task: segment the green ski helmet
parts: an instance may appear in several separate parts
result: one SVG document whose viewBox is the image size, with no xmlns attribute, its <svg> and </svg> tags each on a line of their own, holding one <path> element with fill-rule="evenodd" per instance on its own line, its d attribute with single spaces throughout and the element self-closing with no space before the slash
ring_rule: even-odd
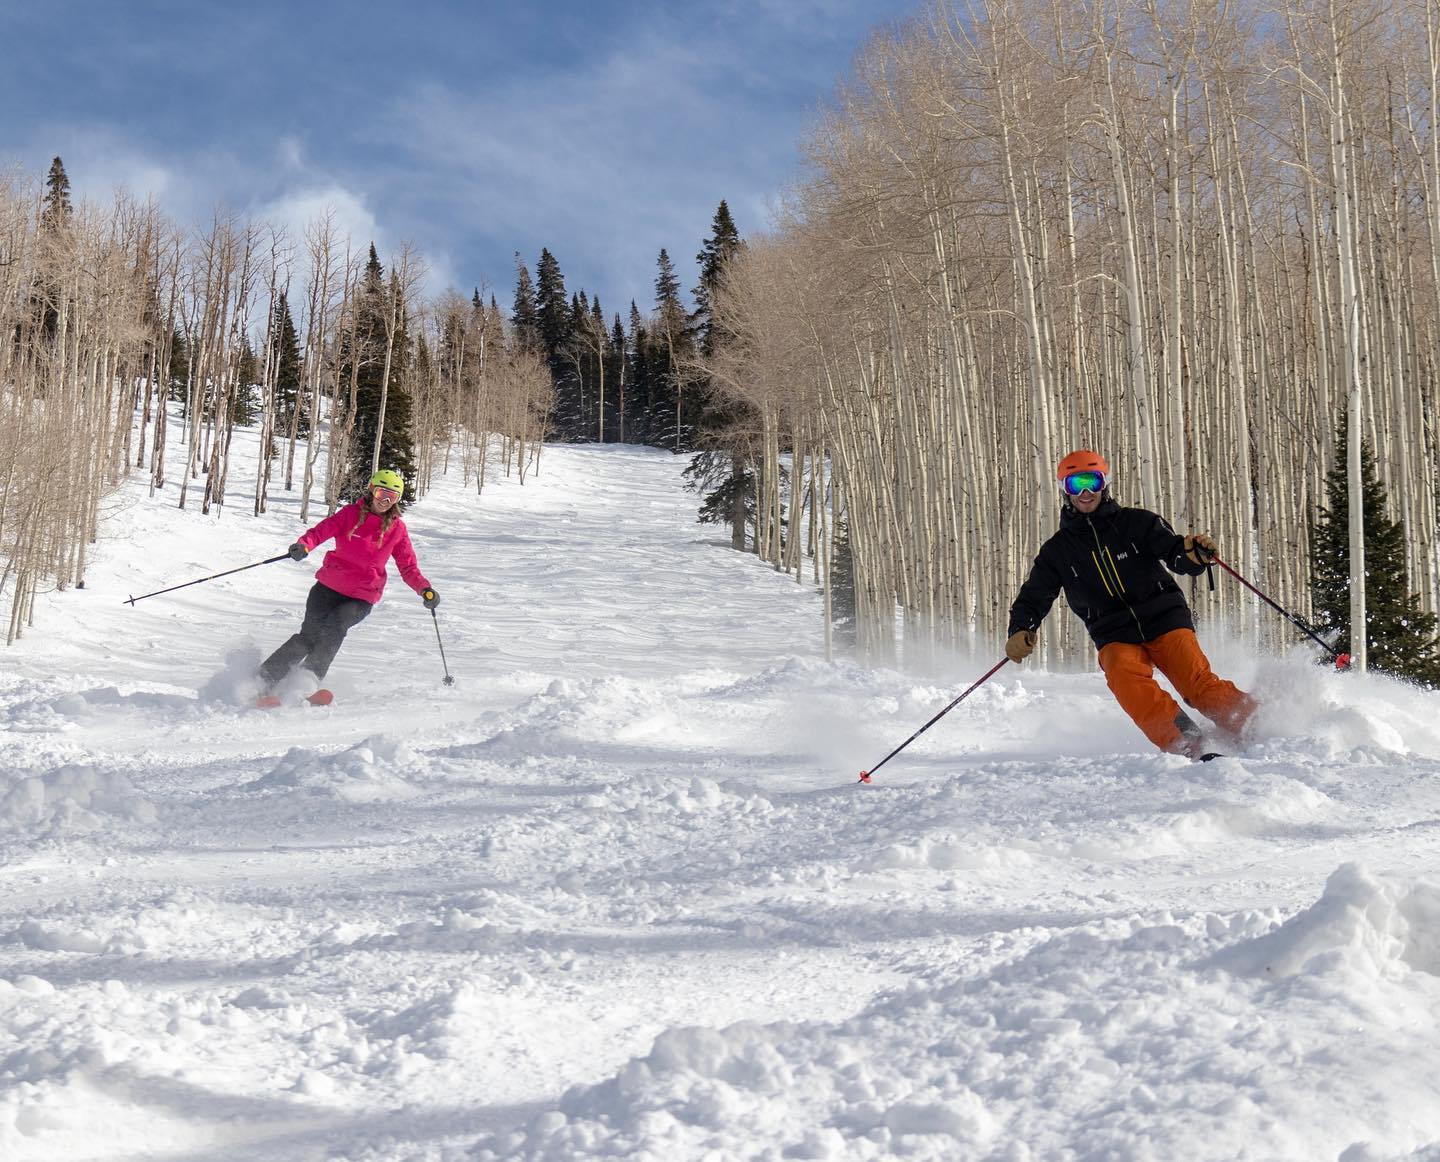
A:
<svg viewBox="0 0 1440 1162">
<path fill-rule="evenodd" d="M 404 481 L 400 474 L 391 469 L 383 469 L 374 473 L 369 480 L 369 487 L 373 488 L 377 486 L 385 488 L 395 492 L 398 497 L 403 497 L 404 489 Z"/>
</svg>

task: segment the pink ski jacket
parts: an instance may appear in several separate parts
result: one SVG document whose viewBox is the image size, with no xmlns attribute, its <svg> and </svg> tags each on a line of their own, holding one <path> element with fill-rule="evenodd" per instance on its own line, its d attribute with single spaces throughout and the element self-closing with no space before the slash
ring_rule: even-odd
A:
<svg viewBox="0 0 1440 1162">
<path fill-rule="evenodd" d="M 315 577 L 317 581 L 344 595 L 374 604 L 380 600 L 386 584 L 388 562 L 393 555 L 403 580 L 420 595 L 432 586 L 419 570 L 417 560 L 403 520 L 398 517 L 384 533 L 381 517 L 367 512 L 360 525 L 361 502 L 357 501 L 342 508 L 300 536 L 297 541 L 311 551 L 333 537 L 337 543 L 327 554 Z"/>
</svg>

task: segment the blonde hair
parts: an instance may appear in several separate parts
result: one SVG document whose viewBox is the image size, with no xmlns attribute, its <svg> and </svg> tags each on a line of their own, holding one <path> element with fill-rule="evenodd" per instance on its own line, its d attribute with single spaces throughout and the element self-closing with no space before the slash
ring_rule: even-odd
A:
<svg viewBox="0 0 1440 1162">
<path fill-rule="evenodd" d="M 350 533 L 352 537 L 357 534 L 369 514 L 379 516 L 381 520 L 381 528 L 377 541 L 377 545 L 399 517 L 402 505 L 398 498 L 383 515 L 372 508 L 373 493 L 367 489 L 358 502 L 359 514 L 357 520 Z"/>
</svg>

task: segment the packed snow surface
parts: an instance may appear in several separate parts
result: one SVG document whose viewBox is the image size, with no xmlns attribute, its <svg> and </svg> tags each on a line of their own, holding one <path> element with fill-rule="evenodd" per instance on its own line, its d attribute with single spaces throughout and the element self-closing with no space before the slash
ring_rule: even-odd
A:
<svg viewBox="0 0 1440 1162">
<path fill-rule="evenodd" d="M 995 662 L 998 641 L 923 677 L 823 660 L 816 588 L 775 573 L 696 522 L 674 455 L 627 447 L 550 447 L 524 485 L 494 465 L 482 496 L 454 470 L 406 515 L 423 569 L 443 597 L 434 620 L 393 572 L 385 600 L 352 634 L 329 677 L 335 705 L 252 709 L 254 664 L 295 629 L 318 561 L 281 562 L 129 605 L 123 599 L 282 552 L 300 530 L 298 497 L 277 489 L 268 514 L 252 517 L 245 468 L 234 470 L 226 509 L 206 515 L 133 482 L 114 495 L 82 589 L 47 595 L 0 675 L 0 1159 L 239 1160 L 583 1159 L 1440 1159 L 1440 696 L 1381 678 L 1333 675 L 1297 654 L 1254 658 L 1198 612 L 1216 667 L 1266 700 L 1253 738 L 1205 766 L 1152 752 L 1093 673 L 1008 666 L 862 787 L 856 778 Z"/>
</svg>

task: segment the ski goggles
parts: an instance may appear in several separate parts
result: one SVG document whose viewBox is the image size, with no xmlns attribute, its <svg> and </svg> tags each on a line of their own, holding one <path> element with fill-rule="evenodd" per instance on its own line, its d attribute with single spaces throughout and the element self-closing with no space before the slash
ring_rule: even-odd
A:
<svg viewBox="0 0 1440 1162">
<path fill-rule="evenodd" d="M 388 499 L 392 501 L 399 501 L 400 495 L 397 491 L 377 485 L 372 487 L 371 492 L 374 499 L 378 501 Z"/>
<path fill-rule="evenodd" d="M 1061 480 L 1061 491 L 1068 496 L 1075 497 L 1087 492 L 1098 494 L 1105 489 L 1107 483 L 1105 475 L 1101 472 L 1093 470 L 1069 474 Z"/>
</svg>

